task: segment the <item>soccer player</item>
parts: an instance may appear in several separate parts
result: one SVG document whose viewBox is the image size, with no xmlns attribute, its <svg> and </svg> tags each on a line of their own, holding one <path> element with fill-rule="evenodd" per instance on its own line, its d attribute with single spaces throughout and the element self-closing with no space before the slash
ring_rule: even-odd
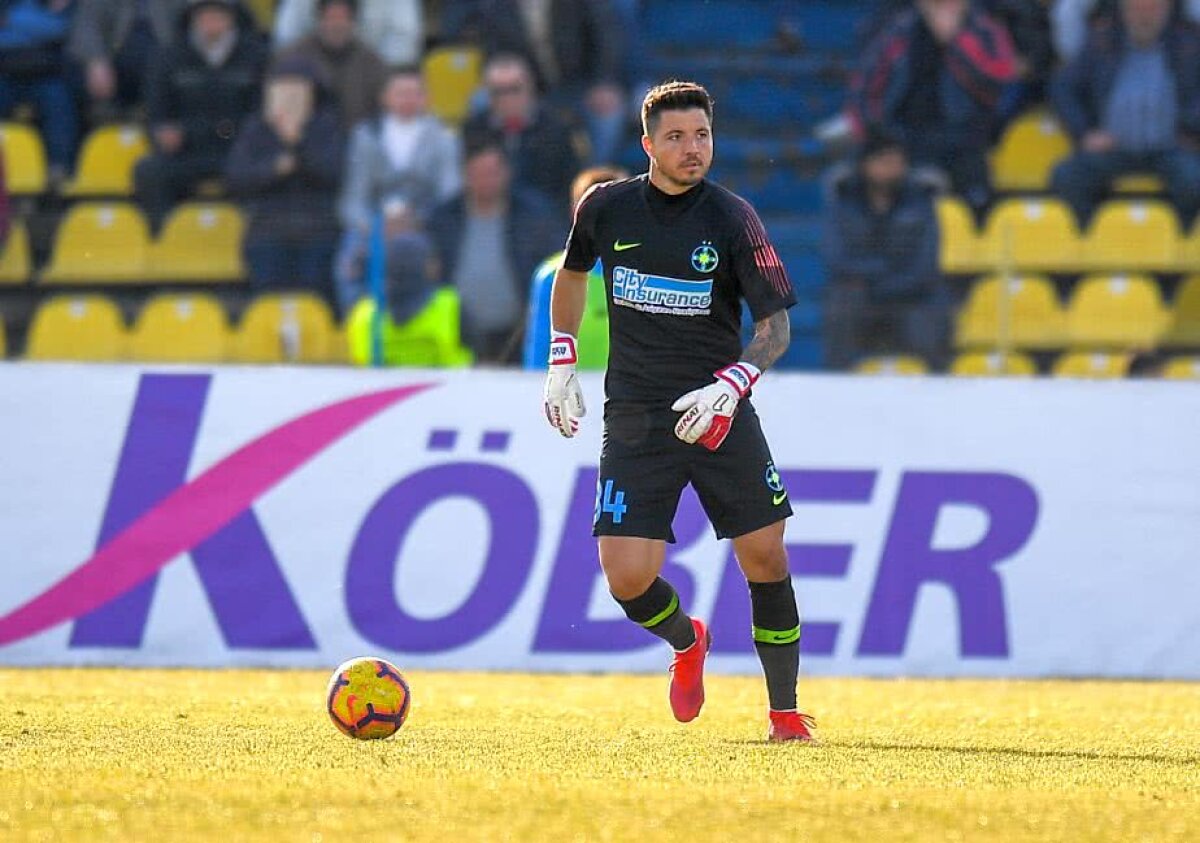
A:
<svg viewBox="0 0 1200 843">
<path fill-rule="evenodd" d="M 547 420 L 565 437 L 573 437 L 586 410 L 576 374 L 576 340 L 586 299 L 587 274 L 598 257 L 603 264 L 610 316 L 610 347 L 594 533 L 609 589 L 629 618 L 674 648 L 669 695 L 673 715 L 682 723 L 695 719 L 704 703 L 703 666 L 712 640 L 704 621 L 687 616 L 673 587 L 660 575 L 680 493 L 691 482 L 719 538 L 730 538 L 751 594 L 754 644 L 764 671 L 770 704 L 768 739 L 813 741 L 814 721 L 796 708 L 800 623 L 783 541 L 785 520 L 793 512 L 749 398 L 753 385 L 786 348 L 791 337 L 786 309 L 796 302 L 791 283 L 755 211 L 746 201 L 705 178 L 713 159 L 712 100 L 700 84 L 673 81 L 649 90 L 642 105 L 643 148 L 649 159 L 648 174 L 595 186 L 579 203 L 562 268 L 556 274 L 552 295 L 552 337 L 544 398 Z M 755 337 L 743 350 L 740 339 L 741 300 L 746 300 L 755 321 Z"/>
</svg>

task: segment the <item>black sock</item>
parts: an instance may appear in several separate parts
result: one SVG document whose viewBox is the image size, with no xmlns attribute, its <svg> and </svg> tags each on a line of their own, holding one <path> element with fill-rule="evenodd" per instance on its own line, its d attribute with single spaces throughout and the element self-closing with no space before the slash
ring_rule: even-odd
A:
<svg viewBox="0 0 1200 843">
<path fill-rule="evenodd" d="M 691 620 L 681 609 L 677 593 L 667 581 L 658 577 L 643 594 L 630 600 L 622 600 L 614 597 L 624 610 L 628 618 L 669 643 L 675 650 L 685 650 L 697 640 Z"/>
<path fill-rule="evenodd" d="M 780 711 L 796 709 L 796 687 L 799 665 L 800 620 L 790 576 L 780 581 L 764 583 L 748 582 L 752 605 L 752 630 L 755 647 L 765 675 L 771 709 Z"/>
</svg>

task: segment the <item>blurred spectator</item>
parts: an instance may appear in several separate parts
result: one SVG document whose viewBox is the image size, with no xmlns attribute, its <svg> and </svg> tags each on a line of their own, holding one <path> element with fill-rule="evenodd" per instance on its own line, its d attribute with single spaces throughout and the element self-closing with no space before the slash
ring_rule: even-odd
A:
<svg viewBox="0 0 1200 843">
<path fill-rule="evenodd" d="M 484 79 L 489 97 L 489 109 L 469 118 L 463 128 L 464 142 L 469 148 L 497 139 L 504 147 L 512 164 L 514 182 L 520 186 L 540 190 L 557 205 L 565 208 L 572 179 L 581 166 L 572 143 L 570 129 L 555 113 L 540 102 L 530 67 L 524 58 L 514 54 L 494 56 L 485 66 Z"/>
<path fill-rule="evenodd" d="M 1083 48 L 1092 27 L 1098 24 L 1110 24 L 1117 15 L 1118 0 L 1054 0 L 1052 12 L 1054 41 L 1059 58 L 1064 62 L 1072 61 Z M 1200 24 L 1200 0 L 1181 0 L 1178 11 L 1182 17 L 1194 24 Z"/>
<path fill-rule="evenodd" d="M 336 99 L 344 128 L 348 131 L 377 112 L 379 94 L 387 77 L 387 69 L 383 59 L 356 34 L 358 3 L 354 0 L 319 0 L 317 25 L 314 32 L 286 50 L 285 56 L 305 56 L 315 61 L 322 69 Z"/>
<path fill-rule="evenodd" d="M 562 244 L 566 233 L 555 212 L 541 195 L 514 185 L 509 164 L 502 148 L 494 144 L 469 148 L 465 168 L 465 192 L 436 209 L 429 225 L 441 270 L 441 281 L 457 288 L 461 299 L 463 341 L 473 350 L 479 362 L 510 363 L 518 359 L 528 293 L 528 281 L 540 260 Z"/>
<path fill-rule="evenodd" d="M 65 46 L 75 8 L 74 0 L 4 0 L 0 5 L 0 119 L 8 119 L 17 105 L 27 102 L 35 107 L 51 170 L 51 180 L 59 180 L 73 168 L 79 132 L 79 123 L 75 100 L 70 90 Z"/>
<path fill-rule="evenodd" d="M 426 92 L 419 69 L 412 67 L 393 69 L 381 95 L 382 115 L 357 126 L 352 134 L 339 207 L 344 236 L 337 256 L 335 276 L 339 303 L 345 314 L 367 291 L 363 273 L 375 219 L 382 214 L 388 298 L 394 321 L 402 323 L 423 306 L 434 286 L 429 267 L 432 250 L 425 227 L 434 207 L 458 194 L 461 188 L 461 153 L 457 137 L 426 111 Z"/>
<path fill-rule="evenodd" d="M 946 172 L 956 190 L 978 211 L 989 203 L 991 194 L 987 157 L 988 141 L 995 125 L 1003 88 L 1017 78 L 1017 65 L 1010 35 L 1000 24 L 966 0 L 917 0 L 913 10 L 900 13 L 870 46 L 851 93 L 851 115 L 860 136 L 879 127 L 898 134 L 915 164 L 936 166 Z"/>
<path fill-rule="evenodd" d="M 822 250 L 830 275 L 825 316 L 826 361 L 834 369 L 850 368 L 864 354 L 917 353 L 936 366 L 942 363 L 949 325 L 949 301 L 938 270 L 939 237 L 932 188 L 912 175 L 902 143 L 886 134 L 872 134 L 865 143 L 856 164 L 839 167 L 831 173 L 827 188 Z"/>
<path fill-rule="evenodd" d="M 69 46 L 72 56 L 82 65 L 86 90 L 97 119 L 109 119 L 117 116 L 115 112 L 139 105 L 143 98 L 143 83 L 155 50 L 173 42 L 179 16 L 188 0 L 162 0 L 152 3 L 135 0 L 79 0 L 79 6 L 72 27 Z"/>
<path fill-rule="evenodd" d="M 147 117 L 155 150 L 139 162 L 135 170 L 135 191 L 152 223 L 157 227 L 174 203 L 188 194 L 199 182 L 219 175 L 242 122 L 257 109 L 267 53 L 252 28 L 252 19 L 240 0 L 191 0 L 180 17 L 180 33 L 173 44 L 155 55 L 147 81 Z"/>
<path fill-rule="evenodd" d="M 546 366 L 549 356 L 551 322 L 550 303 L 554 276 L 561 265 L 564 252 L 560 250 L 545 259 L 538 267 L 531 280 L 530 293 L 523 356 L 523 367 L 530 369 L 541 369 Z M 598 259 L 588 276 L 586 311 L 578 337 L 580 364 L 582 368 L 602 368 L 607 358 L 608 339 L 607 332 L 607 291 L 601 263 Z M 594 185 L 627 178 L 629 174 L 621 169 L 609 167 L 593 167 L 580 172 L 573 182 L 571 204 L 574 209 L 589 189 Z M 605 329 L 601 336 L 596 330 L 601 324 Z"/>
<path fill-rule="evenodd" d="M 522 55 L 533 69 L 541 91 L 554 108 L 580 114 L 586 122 L 593 163 L 610 162 L 616 158 L 627 123 L 625 109 L 628 77 L 626 39 L 620 17 L 609 0 L 471 0 L 443 13 L 443 28 L 449 35 L 479 42 L 487 55 L 512 54 Z M 629 0 L 619 0 L 623 12 L 628 12 Z"/>
<path fill-rule="evenodd" d="M 1121 0 L 1119 19 L 1096 27 L 1082 52 L 1056 78 L 1052 92 L 1054 108 L 1076 143 L 1076 152 L 1053 171 L 1052 189 L 1070 203 L 1083 224 L 1106 196 L 1114 180 L 1125 173 L 1152 172 L 1163 181 L 1166 192 L 1186 222 L 1200 209 L 1200 38 L 1191 26 L 1169 26 L 1173 14 L 1174 0 Z"/>
<path fill-rule="evenodd" d="M 359 34 L 363 41 L 379 54 L 388 65 L 405 65 L 418 63 L 421 57 L 424 37 L 422 0 L 352 0 L 356 18 L 360 20 Z M 320 9 L 326 4 L 320 0 L 282 0 L 275 13 L 274 41 L 278 48 L 286 48 L 310 34 L 317 25 Z"/>
<path fill-rule="evenodd" d="M 243 248 L 254 288 L 268 290 L 287 288 L 308 289 L 330 300 L 332 260 L 336 242 L 335 202 L 342 165 L 343 140 L 335 110 L 324 103 L 316 65 L 300 57 L 280 61 L 272 71 L 265 88 L 263 112 L 248 119 L 234 144 L 225 167 L 225 177 L 230 190 L 244 201 L 249 219 Z"/>
<path fill-rule="evenodd" d="M 1048 6 L 1043 0 L 983 0 L 982 7 L 1008 30 L 1015 47 L 1016 81 L 1008 86 L 1000 104 L 1000 120 L 1004 124 L 1030 106 L 1045 99 L 1047 85 L 1055 64 L 1055 55 Z"/>
</svg>

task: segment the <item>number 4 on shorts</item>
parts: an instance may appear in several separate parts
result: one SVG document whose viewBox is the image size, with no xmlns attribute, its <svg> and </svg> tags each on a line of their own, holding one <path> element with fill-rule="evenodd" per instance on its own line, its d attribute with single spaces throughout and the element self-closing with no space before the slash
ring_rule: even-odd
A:
<svg viewBox="0 0 1200 843">
<path fill-rule="evenodd" d="M 620 524 L 627 509 L 624 503 L 625 495 L 624 491 L 614 491 L 613 482 L 610 478 L 604 482 L 603 493 L 601 507 L 601 512 L 611 514 L 614 524 Z"/>
</svg>

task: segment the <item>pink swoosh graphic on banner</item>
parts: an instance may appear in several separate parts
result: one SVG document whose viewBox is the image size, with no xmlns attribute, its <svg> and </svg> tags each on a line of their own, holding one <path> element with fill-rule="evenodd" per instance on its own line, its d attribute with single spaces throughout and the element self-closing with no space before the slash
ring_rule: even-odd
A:
<svg viewBox="0 0 1200 843">
<path fill-rule="evenodd" d="M 289 421 L 249 443 L 176 490 L 128 526 L 79 567 L 38 596 L 0 619 L 0 647 L 84 614 L 121 595 L 164 567 L 168 562 L 212 536 L 250 506 L 254 501 L 304 464 L 356 428 L 389 407 L 433 387 L 431 383 L 370 393 L 329 405 Z"/>
</svg>

